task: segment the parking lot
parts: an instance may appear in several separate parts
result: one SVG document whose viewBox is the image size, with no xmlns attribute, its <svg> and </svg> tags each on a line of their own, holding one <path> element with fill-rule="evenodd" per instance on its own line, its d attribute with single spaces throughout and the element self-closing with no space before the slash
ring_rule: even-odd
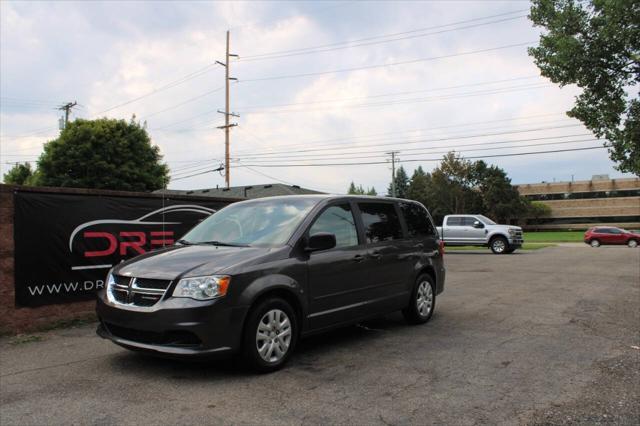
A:
<svg viewBox="0 0 640 426">
<path fill-rule="evenodd" d="M 287 368 L 271 375 L 252 375 L 226 362 L 199 364 L 157 359 L 127 351 L 95 336 L 93 325 L 44 333 L 41 341 L 18 341 L 10 336 L 0 339 L 1 424 L 176 424 L 181 423 L 310 424 L 519 424 L 593 422 L 635 424 L 640 415 L 640 249 L 577 246 L 547 248 L 496 257 L 487 250 L 451 252 L 446 255 L 448 275 L 444 294 L 437 300 L 436 314 L 426 326 L 406 326 L 399 313 L 302 341 Z"/>
</svg>

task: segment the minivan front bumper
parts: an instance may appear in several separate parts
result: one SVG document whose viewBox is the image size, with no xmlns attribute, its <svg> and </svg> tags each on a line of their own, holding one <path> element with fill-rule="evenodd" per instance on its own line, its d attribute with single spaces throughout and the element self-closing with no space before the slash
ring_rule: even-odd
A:
<svg viewBox="0 0 640 426">
<path fill-rule="evenodd" d="M 152 312 L 133 310 L 108 301 L 102 292 L 98 298 L 96 310 L 100 323 L 96 332 L 100 336 L 128 349 L 137 350 L 159 355 L 186 357 L 211 357 L 231 354 L 239 348 L 242 332 L 242 326 L 248 307 L 229 307 L 223 299 L 203 301 L 181 298 L 171 298 L 159 301 Z"/>
</svg>

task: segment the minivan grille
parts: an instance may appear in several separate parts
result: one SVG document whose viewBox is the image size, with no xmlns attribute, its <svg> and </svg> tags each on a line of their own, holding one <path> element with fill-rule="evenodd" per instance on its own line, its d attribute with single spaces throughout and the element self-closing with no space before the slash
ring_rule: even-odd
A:
<svg viewBox="0 0 640 426">
<path fill-rule="evenodd" d="M 142 278 L 136 278 L 114 275 L 114 280 L 115 284 L 110 286 L 109 290 L 114 300 L 119 303 L 142 307 L 150 307 L 155 305 L 164 295 L 172 282 L 169 280 L 165 280 Z"/>
</svg>

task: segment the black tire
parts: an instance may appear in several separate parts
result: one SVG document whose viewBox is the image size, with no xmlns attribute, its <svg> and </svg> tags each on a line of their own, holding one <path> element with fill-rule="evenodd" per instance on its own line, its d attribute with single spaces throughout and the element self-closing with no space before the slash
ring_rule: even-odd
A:
<svg viewBox="0 0 640 426">
<path fill-rule="evenodd" d="M 637 240 L 632 238 L 633 239 L 629 239 L 627 243 L 628 247 L 633 248 L 639 247 L 638 246 L 638 242 Z"/>
<path fill-rule="evenodd" d="M 493 238 L 490 242 L 490 248 L 494 254 L 505 254 L 509 250 L 509 246 L 508 241 L 506 238 L 499 236 Z"/>
<path fill-rule="evenodd" d="M 601 245 L 600 241 L 596 239 L 592 239 L 589 243 L 591 247 L 599 247 Z"/>
<path fill-rule="evenodd" d="M 251 309 L 248 315 L 243 334 L 242 355 L 245 364 L 252 370 L 262 373 L 268 373 L 278 370 L 284 366 L 294 350 L 298 339 L 298 321 L 294 310 L 288 302 L 283 299 L 276 297 L 272 297 L 263 300 Z M 270 361 L 265 360 L 259 352 L 258 345 L 258 328 L 261 324 L 266 327 L 272 324 L 262 322 L 269 312 L 276 312 L 278 311 L 282 312 L 290 322 L 290 337 L 289 344 L 281 358 Z M 271 338 L 271 346 L 281 349 L 283 345 L 275 335 L 276 331 L 272 330 L 264 333 L 275 333 Z M 266 346 L 270 342 L 265 342 Z"/>
<path fill-rule="evenodd" d="M 427 322 L 432 317 L 436 304 L 436 288 L 434 280 L 430 274 L 422 274 L 417 279 L 412 292 L 410 301 L 408 306 L 401 311 L 406 321 L 411 324 L 422 324 Z M 431 306 L 425 314 L 424 308 L 421 312 L 418 305 L 419 291 L 423 283 L 427 283 L 430 289 L 431 295 Z"/>
<path fill-rule="evenodd" d="M 516 248 L 510 248 L 506 250 L 505 253 L 507 254 L 511 254 L 515 252 L 516 250 Z"/>
</svg>

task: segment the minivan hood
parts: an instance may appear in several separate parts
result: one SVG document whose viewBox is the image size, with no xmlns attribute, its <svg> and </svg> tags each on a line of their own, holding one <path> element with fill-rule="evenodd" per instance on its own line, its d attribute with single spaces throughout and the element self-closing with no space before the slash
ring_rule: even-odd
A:
<svg viewBox="0 0 640 426">
<path fill-rule="evenodd" d="M 115 267 L 113 273 L 126 276 L 171 280 L 183 274 L 187 276 L 206 275 L 220 273 L 233 266 L 253 260 L 269 253 L 272 249 L 261 247 L 233 247 L 206 245 L 189 245 L 185 246 L 176 246 L 139 256 Z"/>
</svg>

